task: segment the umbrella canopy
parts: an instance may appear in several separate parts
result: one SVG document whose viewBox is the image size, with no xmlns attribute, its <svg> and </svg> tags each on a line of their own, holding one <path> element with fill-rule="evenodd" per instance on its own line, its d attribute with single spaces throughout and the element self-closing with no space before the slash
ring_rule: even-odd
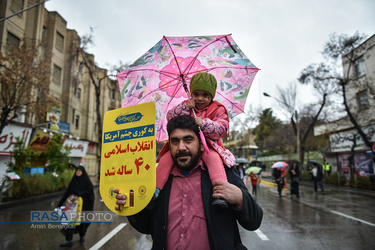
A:
<svg viewBox="0 0 375 250">
<path fill-rule="evenodd" d="M 252 166 L 254 167 L 248 167 L 250 168 L 246 169 L 245 174 L 247 174 L 247 175 L 251 173 L 251 172 L 255 174 L 261 173 L 259 172 L 263 169 L 260 167 L 256 167 Z"/>
<path fill-rule="evenodd" d="M 314 163 L 318 166 L 316 167 L 323 169 L 322 163 L 321 165 L 318 161 L 313 160 L 309 160 L 307 165 L 310 167 L 311 167 L 312 163 Z"/>
<path fill-rule="evenodd" d="M 254 78 L 259 69 L 250 61 L 237 45 L 230 35 L 204 36 L 176 37 L 164 37 L 143 55 L 126 69 L 117 76 L 121 95 L 122 107 L 130 106 L 152 101 L 156 106 L 156 137 L 157 141 L 163 141 L 167 139 L 166 130 L 167 121 L 165 116 L 171 108 L 190 97 L 188 86 L 193 75 L 199 72 L 207 72 L 215 76 L 218 83 L 216 94 L 214 99 L 226 106 L 230 119 L 236 115 L 244 112 L 244 107 L 249 90 Z"/>
<path fill-rule="evenodd" d="M 246 164 L 251 162 L 245 158 L 241 157 L 240 158 L 236 158 L 235 162 L 238 163 L 245 163 Z"/>
<path fill-rule="evenodd" d="M 275 162 L 272 166 L 272 168 L 278 168 L 287 167 L 288 165 L 288 163 L 279 161 L 280 162 Z"/>
<path fill-rule="evenodd" d="M 20 179 L 20 176 L 14 172 L 10 172 L 6 174 L 11 180 Z"/>
<path fill-rule="evenodd" d="M 251 160 L 250 166 L 257 166 L 257 162 L 259 167 L 260 165 L 260 167 L 264 164 L 260 161 L 254 160 L 252 162 Z"/>
</svg>

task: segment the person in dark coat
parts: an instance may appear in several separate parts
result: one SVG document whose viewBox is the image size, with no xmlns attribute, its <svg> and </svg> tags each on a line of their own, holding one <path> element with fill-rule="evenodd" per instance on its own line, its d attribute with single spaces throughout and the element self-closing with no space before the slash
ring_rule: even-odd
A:
<svg viewBox="0 0 375 250">
<path fill-rule="evenodd" d="M 273 176 L 274 174 L 275 181 L 277 185 L 277 189 L 280 199 L 282 196 L 282 190 L 285 184 L 285 169 L 283 168 L 275 168 L 274 171 Z"/>
<path fill-rule="evenodd" d="M 72 179 L 68 187 L 60 201 L 57 207 L 61 207 L 65 202 L 68 197 L 73 194 L 82 197 L 83 202 L 82 211 L 93 211 L 94 203 L 94 198 L 93 185 L 84 167 L 81 165 L 76 168 L 75 174 Z M 82 223 L 78 226 L 75 226 L 75 228 L 67 227 L 65 230 L 65 235 L 66 241 L 59 246 L 64 247 L 72 247 L 72 240 L 74 232 L 79 232 L 80 238 L 80 242 L 84 242 L 87 229 L 91 223 Z"/>
<path fill-rule="evenodd" d="M 238 224 L 247 230 L 255 230 L 259 228 L 263 217 L 263 210 L 256 202 L 241 179 L 236 168 L 225 167 L 228 182 L 219 181 L 211 182 L 209 174 L 205 165 L 201 158 L 201 154 L 204 149 L 199 137 L 199 129 L 192 116 L 176 116 L 169 121 L 167 127 L 169 137 L 170 153 L 174 162 L 174 166 L 164 187 L 156 200 L 152 200 L 146 207 L 138 213 L 128 217 L 130 224 L 139 232 L 145 234 L 151 234 L 153 241 L 152 249 L 246 249 L 242 243 L 239 231 Z M 210 205 L 213 197 L 222 197 L 227 200 L 229 205 L 227 209 L 222 209 Z M 119 194 L 120 190 L 114 189 L 116 196 L 116 210 L 127 201 L 125 195 Z"/>
<path fill-rule="evenodd" d="M 299 176 L 300 172 L 299 171 L 299 167 L 297 163 L 295 162 L 293 162 L 293 163 L 289 170 L 289 174 L 291 179 L 291 195 L 292 197 L 294 193 L 297 197 L 298 198 L 300 198 L 299 193 Z"/>
<path fill-rule="evenodd" d="M 324 178 L 324 173 L 322 168 L 321 165 L 316 164 L 318 163 L 313 162 L 312 165 L 312 171 L 311 169 L 312 178 L 313 182 L 314 194 L 317 195 L 318 185 L 320 186 L 321 191 L 324 196 L 325 194 L 323 182 Z"/>
</svg>

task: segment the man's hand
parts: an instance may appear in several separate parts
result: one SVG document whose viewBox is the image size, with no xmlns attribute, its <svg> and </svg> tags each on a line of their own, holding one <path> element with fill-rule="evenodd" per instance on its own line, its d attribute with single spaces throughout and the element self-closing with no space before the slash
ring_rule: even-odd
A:
<svg viewBox="0 0 375 250">
<path fill-rule="evenodd" d="M 219 181 L 215 181 L 214 183 L 213 181 L 213 197 L 217 198 L 221 198 L 220 197 L 224 199 L 229 203 L 233 205 L 236 205 L 243 206 L 243 194 L 240 188 L 228 182 Z"/>
<path fill-rule="evenodd" d="M 118 200 L 116 202 L 117 206 L 115 206 L 115 210 L 121 211 L 120 206 L 120 205 L 124 205 L 126 203 L 126 199 L 127 199 L 126 195 L 118 193 L 121 191 L 118 189 L 114 189 L 113 192 L 117 194 L 115 198 Z"/>
</svg>

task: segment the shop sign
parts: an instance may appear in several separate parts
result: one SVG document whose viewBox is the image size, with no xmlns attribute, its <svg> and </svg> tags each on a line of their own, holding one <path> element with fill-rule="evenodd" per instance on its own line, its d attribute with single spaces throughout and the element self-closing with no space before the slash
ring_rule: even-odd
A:
<svg viewBox="0 0 375 250">
<path fill-rule="evenodd" d="M 16 137 L 20 137 L 19 138 L 24 140 L 25 145 L 28 145 L 31 136 L 32 130 L 32 128 L 30 128 L 13 124 L 10 124 L 5 127 L 4 128 L 0 136 L 0 153 L 3 154 L 6 152 L 8 153 L 14 150 L 14 147 L 16 143 Z"/>
<path fill-rule="evenodd" d="M 63 145 L 64 147 L 68 147 L 71 151 L 70 152 L 69 157 L 76 157 L 80 158 L 85 157 L 89 143 L 90 142 L 84 141 L 71 139 L 68 138 L 64 141 Z"/>
<path fill-rule="evenodd" d="M 335 133 L 330 135 L 330 140 L 331 152 L 343 152 L 350 151 L 353 145 L 354 139 L 356 144 L 355 151 L 362 150 L 369 150 L 369 149 L 365 144 L 362 138 L 356 129 Z M 371 125 L 371 126 L 364 127 L 362 128 L 367 137 L 370 141 L 371 142 L 375 142 L 375 125 Z"/>
</svg>

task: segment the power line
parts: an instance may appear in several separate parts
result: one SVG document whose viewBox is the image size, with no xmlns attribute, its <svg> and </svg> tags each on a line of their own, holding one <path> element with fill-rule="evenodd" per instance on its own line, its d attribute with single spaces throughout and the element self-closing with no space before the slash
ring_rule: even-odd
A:
<svg viewBox="0 0 375 250">
<path fill-rule="evenodd" d="M 12 17 L 28 10 L 37 6 L 41 4 L 43 4 L 48 1 L 50 0 L 45 0 L 45 1 L 38 3 L 37 3 L 26 8 L 17 12 L 16 12 L 13 14 L 7 17 L 5 17 L 1 19 L 0 18 L 0 22 L 4 21 Z"/>
</svg>

